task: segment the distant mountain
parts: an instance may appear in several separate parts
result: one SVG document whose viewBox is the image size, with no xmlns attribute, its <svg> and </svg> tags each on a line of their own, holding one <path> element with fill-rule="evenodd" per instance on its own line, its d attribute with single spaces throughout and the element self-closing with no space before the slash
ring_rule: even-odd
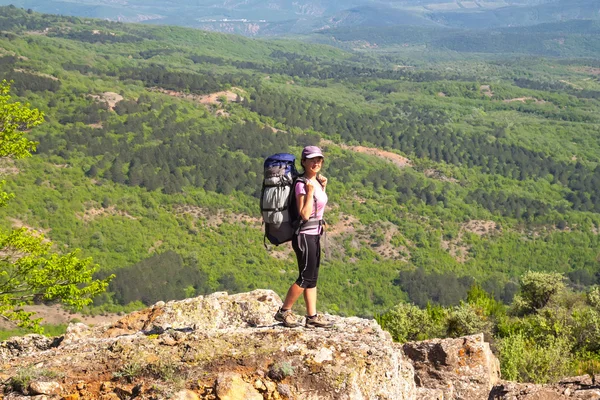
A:
<svg viewBox="0 0 600 400">
<path fill-rule="evenodd" d="M 462 10 L 455 12 L 439 11 L 429 14 L 431 19 L 445 26 L 472 28 L 482 28 L 505 27 L 533 25 L 543 23 L 560 22 L 583 19 L 600 19 L 600 6 L 597 0 L 559 0 L 540 4 L 502 7 L 494 9 Z"/>
<path fill-rule="evenodd" d="M 360 27 L 350 26 L 322 30 L 306 37 L 307 39 L 319 43 L 328 44 L 347 49 L 354 48 L 376 48 L 380 50 L 399 48 L 426 48 L 430 51 L 449 51 L 462 53 L 515 54 L 557 57 L 600 57 L 600 20 L 573 20 L 565 22 L 554 22 L 528 26 L 481 29 L 450 28 L 435 26 L 420 27 L 395 25 L 396 26 L 364 26 Z"/>
<path fill-rule="evenodd" d="M 184 0 L 179 2 L 151 0 L 81 0 L 77 2 L 56 0 L 0 0 L 0 5 L 10 4 L 39 12 L 106 19 L 115 21 L 148 23 L 185 26 L 207 30 L 241 34 L 249 36 L 273 36 L 291 34 L 301 34 L 331 28 L 405 25 L 418 26 L 440 26 L 470 28 L 508 27 L 580 19 L 600 19 L 600 8 L 595 0 L 476 0 L 472 1 L 450 0 L 359 0 L 339 1 L 311 0 L 245 0 L 241 1 L 221 0 Z"/>
</svg>

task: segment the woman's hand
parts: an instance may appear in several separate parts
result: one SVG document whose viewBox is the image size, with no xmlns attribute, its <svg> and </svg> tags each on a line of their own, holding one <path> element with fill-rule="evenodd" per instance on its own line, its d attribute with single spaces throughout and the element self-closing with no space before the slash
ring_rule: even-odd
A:
<svg viewBox="0 0 600 400">
<path fill-rule="evenodd" d="M 326 177 L 320 174 L 318 174 L 316 178 L 319 183 L 320 183 L 323 188 L 324 190 L 326 186 L 328 181 Z"/>
<path fill-rule="evenodd" d="M 307 197 L 312 198 L 314 191 L 315 188 L 314 187 L 313 183 L 309 178 L 305 183 L 306 193 Z"/>
</svg>

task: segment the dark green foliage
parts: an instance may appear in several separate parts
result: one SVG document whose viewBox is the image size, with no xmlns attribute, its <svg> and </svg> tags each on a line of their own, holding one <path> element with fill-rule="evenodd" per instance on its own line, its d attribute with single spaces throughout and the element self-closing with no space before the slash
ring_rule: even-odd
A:
<svg viewBox="0 0 600 400">
<path fill-rule="evenodd" d="M 600 212 L 600 166 L 594 169 L 586 168 L 583 164 L 560 162 L 538 151 L 530 150 L 521 146 L 506 144 L 498 140 L 491 141 L 488 134 L 467 134 L 447 128 L 447 116 L 442 112 L 415 107 L 407 102 L 382 110 L 379 115 L 357 114 L 335 104 L 295 99 L 279 93 L 259 90 L 252 97 L 250 109 L 261 114 L 271 116 L 293 126 L 305 129 L 310 128 L 326 132 L 339 132 L 342 139 L 348 141 L 355 140 L 383 147 L 391 147 L 420 158 L 428 158 L 434 161 L 481 168 L 483 172 L 500 175 L 521 180 L 546 177 L 551 174 L 555 180 L 568 186 L 574 192 L 568 192 L 566 198 L 575 210 Z M 490 193 L 483 189 L 479 189 L 465 200 L 479 203 L 492 212 L 521 219 L 534 215 L 544 215 L 549 207 L 540 201 L 503 194 Z M 497 130 L 490 134 L 497 136 L 502 132 Z M 427 204 L 434 205 L 432 199 Z M 307 112 L 299 113 L 300 108 Z"/>
<path fill-rule="evenodd" d="M 454 274 L 450 272 L 440 273 L 434 272 L 430 273 L 426 273 L 421 267 L 413 271 L 401 271 L 397 279 L 394 280 L 394 284 L 400 286 L 408 295 L 410 300 L 419 306 L 424 307 L 430 302 L 446 306 L 455 305 L 466 298 L 467 292 L 473 283 L 472 278 L 468 277 L 458 277 Z"/>
<path fill-rule="evenodd" d="M 116 278 L 110 283 L 109 290 L 114 293 L 114 299 L 120 304 L 127 304 L 136 301 L 140 301 L 146 305 L 151 305 L 159 301 L 175 300 L 206 293 L 208 288 L 207 283 L 207 275 L 196 265 L 185 265 L 181 256 L 171 250 L 163 253 L 154 255 L 127 268 L 115 272 Z M 193 288 L 193 292 L 185 291 L 189 287 Z"/>
</svg>

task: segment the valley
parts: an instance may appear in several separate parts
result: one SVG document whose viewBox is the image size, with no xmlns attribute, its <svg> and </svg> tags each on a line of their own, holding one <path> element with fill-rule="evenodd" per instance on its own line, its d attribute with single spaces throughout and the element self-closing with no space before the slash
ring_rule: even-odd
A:
<svg viewBox="0 0 600 400">
<path fill-rule="evenodd" d="M 596 289 L 600 283 L 600 99 L 598 22 L 589 19 L 476 32 L 458 27 L 451 32 L 435 27 L 383 26 L 322 31 L 305 36 L 305 41 L 286 39 L 266 40 L 173 26 L 132 24 L 69 16 L 46 15 L 14 7 L 0 7 L 0 76 L 10 82 L 10 98 L 44 112 L 43 123 L 23 133 L 38 143 L 32 157 L 1 163 L 4 190 L 15 195 L 0 211 L 0 226 L 6 230 L 22 227 L 52 243 L 51 251 L 93 259 L 98 280 L 116 274 L 106 291 L 76 315 L 77 320 L 128 312 L 159 302 L 224 291 L 235 293 L 267 288 L 282 293 L 298 271 L 288 245 L 265 249 L 258 205 L 265 156 L 279 152 L 298 154 L 305 145 L 320 145 L 326 155 L 324 173 L 329 178 L 327 219 L 330 231 L 318 294 L 322 311 L 341 316 L 373 317 L 399 341 L 485 332 L 500 343 L 504 361 L 523 353 L 536 360 L 543 351 L 562 353 L 564 365 L 538 379 L 549 380 L 598 358 Z M 542 305 L 527 296 L 540 281 L 556 289 Z M 420 332 L 401 330 L 424 322 Z M 483 2 L 460 3 L 465 11 Z"/>
</svg>

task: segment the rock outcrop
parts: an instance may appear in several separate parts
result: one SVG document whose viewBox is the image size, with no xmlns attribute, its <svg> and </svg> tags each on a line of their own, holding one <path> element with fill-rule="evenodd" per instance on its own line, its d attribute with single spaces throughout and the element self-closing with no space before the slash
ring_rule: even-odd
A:
<svg viewBox="0 0 600 400">
<path fill-rule="evenodd" d="M 444 399 L 486 399 L 494 385 L 500 380 L 500 367 L 498 359 L 492 354 L 488 343 L 484 342 L 483 334 L 453 339 L 437 339 L 403 344 L 404 353 L 412 360 L 415 370 L 415 380 L 418 386 L 441 391 Z"/>
<path fill-rule="evenodd" d="M 252 292 L 233 295 L 218 293 L 180 301 L 162 302 L 144 310 L 127 315 L 111 325 L 92 327 L 79 323 L 69 325 L 65 336 L 54 338 L 32 335 L 12 338 L 0 343 L 0 379 L 3 383 L 0 399 L 61 399 L 68 400 L 89 399 L 274 400 L 278 399 L 405 400 L 459 400 L 503 399 L 510 400 L 596 399 L 593 385 L 579 381 L 551 387 L 500 382 L 498 361 L 480 335 L 450 339 L 398 344 L 373 320 L 330 316 L 337 324 L 331 329 L 285 328 L 272 318 L 281 303 L 279 296 L 270 290 L 257 290 Z"/>
<path fill-rule="evenodd" d="M 525 384 L 505 381 L 500 383 L 494 387 L 489 396 L 489 400 L 594 400 L 600 400 L 600 387 L 596 384 L 600 379 L 600 375 L 596 375 L 594 380 L 589 376 L 581 376 L 565 379 L 556 384 L 550 385 L 545 385 Z"/>
<path fill-rule="evenodd" d="M 82 324 L 71 324 L 63 338 L 46 338 L 36 335 L 14 338 L 0 343 L 0 368 L 4 374 L 6 398 L 18 398 L 25 395 L 72 399 L 118 399 L 125 398 L 148 399 L 178 398 L 227 399 L 416 399 L 416 389 L 413 367 L 404 354 L 400 345 L 393 343 L 389 334 L 381 329 L 375 321 L 356 318 L 333 317 L 337 326 L 328 330 L 283 327 L 272 318 L 282 301 L 273 291 L 257 290 L 252 292 L 229 296 L 225 293 L 216 293 L 209 296 L 157 304 L 150 308 L 129 315 L 109 326 L 89 327 Z"/>
</svg>

